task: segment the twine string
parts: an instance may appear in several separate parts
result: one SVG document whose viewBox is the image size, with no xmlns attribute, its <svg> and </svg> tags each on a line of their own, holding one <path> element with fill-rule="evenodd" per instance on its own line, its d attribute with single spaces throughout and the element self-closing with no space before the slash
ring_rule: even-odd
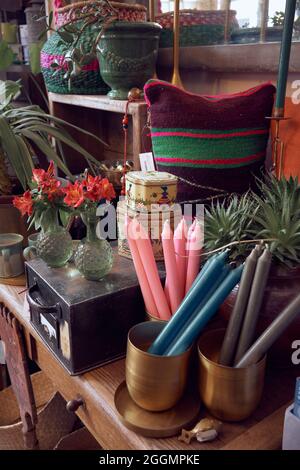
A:
<svg viewBox="0 0 300 470">
<path fill-rule="evenodd" d="M 245 244 L 251 245 L 249 244 L 255 244 L 259 243 L 263 245 L 264 244 L 268 242 L 273 242 L 278 240 L 274 238 L 269 238 L 271 239 L 261 239 L 247 240 L 237 241 L 231 242 L 221 247 L 211 251 L 193 255 L 191 256 L 197 257 L 208 256 L 217 253 L 233 246 Z M 181 253 L 175 252 L 176 256 L 183 258 L 187 258 L 190 256 L 188 255 L 183 255 L 179 254 Z"/>
</svg>

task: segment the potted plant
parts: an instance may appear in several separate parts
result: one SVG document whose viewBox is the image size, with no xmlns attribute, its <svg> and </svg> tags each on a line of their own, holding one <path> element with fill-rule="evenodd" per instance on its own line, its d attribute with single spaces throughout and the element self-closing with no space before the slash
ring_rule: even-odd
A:
<svg viewBox="0 0 300 470">
<path fill-rule="evenodd" d="M 243 242 L 231 248 L 231 259 L 242 258 L 244 259 L 253 247 L 253 243 L 244 243 L 248 240 L 265 240 L 268 244 L 273 255 L 273 260 L 268 282 L 265 292 L 258 328 L 260 333 L 271 323 L 288 303 L 299 293 L 300 277 L 300 189 L 297 179 L 284 179 L 278 180 L 273 177 L 268 177 L 265 182 L 260 182 L 260 196 L 250 192 L 240 198 L 233 196 L 231 201 L 218 204 L 207 209 L 205 217 L 205 250 L 210 251 L 235 242 Z M 276 361 L 278 365 L 291 365 L 290 359 L 292 342 L 300 337 L 300 316 L 286 331 L 284 335 L 276 343 L 272 351 L 272 356 Z M 221 312 L 225 318 L 229 318 L 237 293 L 236 287 L 223 306 Z"/>
<path fill-rule="evenodd" d="M 122 13 L 125 4 L 113 2 L 111 3 L 107 0 L 100 0 L 93 2 L 87 2 L 81 7 L 80 14 L 69 12 L 70 19 L 56 32 L 60 37 L 59 45 L 62 49 L 62 57 L 58 60 L 52 62 L 52 67 L 58 75 L 64 70 L 64 78 L 69 80 L 69 88 L 72 89 L 72 82 L 76 83 L 76 79 L 88 65 L 98 57 L 100 65 L 100 72 L 103 79 L 112 89 L 108 94 L 112 99 L 127 99 L 129 90 L 133 88 L 142 88 L 148 79 L 152 78 L 154 74 L 161 28 L 158 24 L 145 21 L 127 20 Z M 88 29 L 93 32 L 90 43 L 88 52 L 80 41 Z M 145 7 L 137 5 L 131 5 L 132 8 L 142 8 L 144 13 Z M 50 20 L 47 29 L 52 29 Z"/>
<path fill-rule="evenodd" d="M 17 194 L 31 186 L 32 180 L 32 169 L 39 163 L 35 155 L 39 150 L 48 160 L 52 160 L 63 173 L 72 180 L 73 176 L 64 162 L 60 144 L 64 144 L 78 151 L 85 159 L 92 171 L 99 166 L 99 162 L 73 139 L 65 128 L 69 126 L 94 138 L 103 143 L 99 138 L 67 122 L 46 113 L 37 106 L 31 105 L 19 107 L 15 107 L 13 103 L 14 98 L 20 93 L 21 87 L 20 82 L 0 81 L 0 186 L 1 232 L 12 231 L 20 231 L 25 236 L 24 227 L 13 214 L 12 195 Z M 53 144 L 52 138 L 56 138 L 57 150 Z"/>
</svg>

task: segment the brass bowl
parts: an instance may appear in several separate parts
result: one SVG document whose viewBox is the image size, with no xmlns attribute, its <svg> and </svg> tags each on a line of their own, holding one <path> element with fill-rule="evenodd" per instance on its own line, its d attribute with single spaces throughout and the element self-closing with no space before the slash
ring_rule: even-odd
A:
<svg viewBox="0 0 300 470">
<path fill-rule="evenodd" d="M 256 364 L 243 368 L 226 367 L 218 364 L 219 354 L 225 333 L 224 329 L 212 330 L 204 334 L 200 339 L 198 343 L 199 368 L 198 379 L 199 392 L 203 402 L 211 414 L 222 421 L 241 421 L 249 417 L 256 409 L 261 399 L 263 391 L 264 383 L 266 360 L 266 355 Z"/>
<path fill-rule="evenodd" d="M 142 408 L 149 411 L 165 411 L 175 406 L 182 396 L 185 390 L 187 382 L 189 365 L 192 348 L 180 355 L 171 357 L 154 355 L 147 353 L 147 350 L 152 343 L 165 326 L 166 322 L 153 321 L 149 321 L 135 326 L 128 333 L 126 364 L 126 380 L 128 391 L 134 402 Z"/>
<path fill-rule="evenodd" d="M 159 321 L 162 322 L 166 324 L 169 321 L 167 320 L 161 320 L 161 319 L 156 317 L 152 315 L 146 311 L 146 317 L 147 321 L 157 321 L 155 322 Z"/>
</svg>

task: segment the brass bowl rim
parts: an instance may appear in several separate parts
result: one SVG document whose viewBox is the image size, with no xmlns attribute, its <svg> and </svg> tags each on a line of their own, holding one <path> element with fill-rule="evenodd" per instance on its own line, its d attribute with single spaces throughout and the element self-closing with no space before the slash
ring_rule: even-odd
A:
<svg viewBox="0 0 300 470">
<path fill-rule="evenodd" d="M 146 318 L 147 316 L 150 320 L 148 321 L 152 321 L 161 322 L 167 324 L 169 320 L 163 320 L 152 315 L 147 311 L 145 311 L 146 313 Z"/>
<path fill-rule="evenodd" d="M 152 322 L 148 321 L 145 321 L 135 325 L 129 330 L 127 339 L 130 344 L 130 345 L 134 350 L 143 355 L 148 357 L 155 358 L 158 360 L 169 360 L 173 359 L 178 358 L 185 355 L 191 351 L 194 345 L 194 343 L 185 351 L 182 353 L 172 356 L 167 356 L 152 354 L 142 350 L 133 344 L 130 338 L 130 335 L 133 329 L 134 329 L 141 325 L 146 325 Z M 159 321 L 155 322 L 158 324 L 160 323 L 165 326 L 168 323 L 164 321 Z"/>
<path fill-rule="evenodd" d="M 205 360 L 208 363 L 215 367 L 217 367 L 224 370 L 231 370 L 235 369 L 238 371 L 243 371 L 248 370 L 254 367 L 257 367 L 261 366 L 266 362 L 267 354 L 266 354 L 257 362 L 248 366 L 240 368 L 235 368 L 231 366 L 225 366 L 218 363 L 208 358 L 205 354 L 201 352 L 200 347 L 200 341 L 207 335 L 213 332 L 215 333 L 220 332 L 224 332 L 227 330 L 224 328 L 217 328 L 219 329 L 210 330 L 206 332 L 198 339 L 197 344 L 197 349 L 199 356 Z"/>
</svg>

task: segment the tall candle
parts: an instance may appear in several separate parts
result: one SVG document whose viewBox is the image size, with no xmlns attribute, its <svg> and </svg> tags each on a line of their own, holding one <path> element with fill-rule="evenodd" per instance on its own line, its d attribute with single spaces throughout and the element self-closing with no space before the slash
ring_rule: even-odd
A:
<svg viewBox="0 0 300 470">
<path fill-rule="evenodd" d="M 259 361 L 262 357 L 269 349 L 272 345 L 280 336 L 300 313 L 300 295 L 298 295 L 282 312 L 262 334 L 251 347 L 246 353 L 238 362 L 235 367 L 239 368 L 246 367 Z"/>
<path fill-rule="evenodd" d="M 190 323 L 195 319 L 198 314 L 199 310 L 203 308 L 218 288 L 228 275 L 230 271 L 230 265 L 226 263 L 221 269 L 218 276 L 213 284 L 196 307 L 193 312 L 189 317 L 187 321 L 182 325 L 182 327 L 175 337 L 172 342 L 160 355 L 166 355 L 168 350 L 180 339 L 183 333 Z"/>
<path fill-rule="evenodd" d="M 296 0 L 287 0 L 286 5 L 284 23 L 281 46 L 279 65 L 277 85 L 276 101 L 275 106 L 275 114 L 279 117 L 283 117 L 284 113 L 285 99 L 289 66 L 291 46 L 295 13 L 296 4 Z"/>
<path fill-rule="evenodd" d="M 243 270 L 243 264 L 230 272 L 203 307 L 200 307 L 194 320 L 188 324 L 187 328 L 183 332 L 181 336 L 170 346 L 166 352 L 165 356 L 173 356 L 181 354 L 189 348 L 199 335 L 206 325 L 216 313 L 221 304 L 222 304 L 231 291 L 240 280 Z"/>
<path fill-rule="evenodd" d="M 186 222 L 183 217 L 181 221 L 178 225 L 174 233 L 174 245 L 176 257 L 177 270 L 179 282 L 179 292 L 181 300 L 182 301 L 185 295 L 186 272 L 187 266 L 186 250 L 187 236 L 187 226 Z"/>
<path fill-rule="evenodd" d="M 166 270 L 166 274 L 168 281 L 168 292 L 170 300 L 171 311 L 174 315 L 182 300 L 180 289 L 180 282 L 177 270 L 177 266 L 174 246 L 173 235 L 168 219 L 164 224 L 162 235 L 162 243 Z"/>
<path fill-rule="evenodd" d="M 190 289 L 197 276 L 199 273 L 201 257 L 201 253 L 203 244 L 203 236 L 201 227 L 199 222 L 196 222 L 195 226 L 190 228 L 188 235 L 188 256 L 187 267 L 186 280 L 185 293 L 187 293 Z"/>
<path fill-rule="evenodd" d="M 148 235 L 145 231 L 140 223 L 137 223 L 135 230 L 135 239 L 137 248 L 144 267 L 145 271 L 159 314 L 160 318 L 164 320 L 169 320 L 171 316 L 170 309 L 161 283 L 156 264 L 150 240 Z"/>
<path fill-rule="evenodd" d="M 160 318 L 158 310 L 156 306 L 152 292 L 147 278 L 139 252 L 137 248 L 136 243 L 131 233 L 131 225 L 138 222 L 132 222 L 127 215 L 125 218 L 125 233 L 131 253 L 135 269 L 138 279 L 145 304 L 146 311 L 151 315 L 155 317 Z"/>
<path fill-rule="evenodd" d="M 235 303 L 226 331 L 220 354 L 219 363 L 225 366 L 231 366 L 234 358 L 234 355 L 246 308 L 256 267 L 257 261 L 259 254 L 255 248 L 246 260 L 244 269 Z"/>
<path fill-rule="evenodd" d="M 253 342 L 257 323 L 265 291 L 267 281 L 271 264 L 272 256 L 269 250 L 267 248 L 258 260 L 253 281 L 243 324 L 234 362 L 235 365 L 243 356 Z"/>
<path fill-rule="evenodd" d="M 153 354 L 160 355 L 167 349 L 183 326 L 190 318 L 194 311 L 206 294 L 215 283 L 219 276 L 222 269 L 223 268 L 228 257 L 228 253 L 226 252 L 217 256 L 210 264 L 205 273 L 199 281 L 195 283 L 181 304 L 179 308 L 150 347 L 148 352 Z"/>
</svg>

